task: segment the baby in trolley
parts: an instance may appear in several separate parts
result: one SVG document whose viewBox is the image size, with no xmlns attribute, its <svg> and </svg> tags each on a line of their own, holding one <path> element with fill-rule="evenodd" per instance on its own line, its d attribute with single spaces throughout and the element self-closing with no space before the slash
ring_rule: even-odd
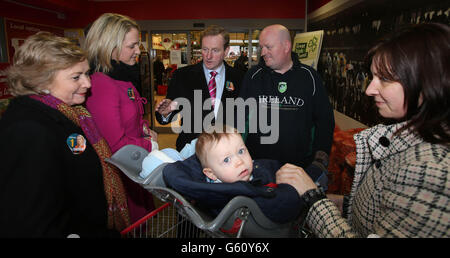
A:
<svg viewBox="0 0 450 258">
<path fill-rule="evenodd" d="M 151 174 L 154 169 L 163 163 L 168 163 L 163 170 L 163 178 L 168 186 L 184 196 L 194 201 L 200 207 L 212 216 L 216 216 L 233 197 L 240 195 L 246 196 L 253 199 L 267 218 L 276 223 L 286 223 L 298 219 L 306 207 L 306 205 L 293 186 L 286 184 L 276 184 L 276 172 L 284 165 L 277 161 L 267 159 L 253 160 L 245 145 L 241 136 L 236 129 L 225 125 L 216 125 L 204 131 L 199 137 L 188 144 L 179 152 L 173 149 L 153 150 L 143 161 L 140 177 L 145 178 Z M 316 183 L 326 190 L 327 182 L 327 172 L 324 165 L 313 163 L 304 170 Z"/>
</svg>

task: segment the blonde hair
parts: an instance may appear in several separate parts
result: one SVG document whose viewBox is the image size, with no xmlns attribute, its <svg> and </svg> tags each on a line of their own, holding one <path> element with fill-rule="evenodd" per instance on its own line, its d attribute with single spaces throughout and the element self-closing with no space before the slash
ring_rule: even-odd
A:
<svg viewBox="0 0 450 258">
<path fill-rule="evenodd" d="M 6 77 L 6 82 L 9 87 L 10 93 L 14 96 L 19 96 L 31 94 L 41 94 L 53 80 L 57 71 L 66 69 L 80 62 L 86 60 L 86 54 L 73 42 L 66 38 L 57 36 L 48 32 L 39 32 L 29 37 L 25 41 L 14 54 L 13 65 L 8 68 L 5 72 Z"/>
<path fill-rule="evenodd" d="M 231 135 L 235 134 L 240 135 L 237 129 L 233 127 L 226 125 L 214 125 L 206 129 L 199 135 L 195 148 L 196 155 L 203 167 L 205 167 L 207 163 L 207 159 L 208 149 L 213 146 L 210 145 L 218 142 L 222 139 Z"/>
<path fill-rule="evenodd" d="M 113 50 L 115 49 L 119 50 L 119 55 L 126 34 L 133 28 L 140 30 L 138 24 L 133 20 L 130 17 L 119 14 L 111 13 L 105 13 L 98 18 L 91 26 L 87 34 L 84 47 L 88 55 L 88 59 L 94 72 L 99 72 L 108 73 L 112 67 L 111 62 Z"/>
</svg>

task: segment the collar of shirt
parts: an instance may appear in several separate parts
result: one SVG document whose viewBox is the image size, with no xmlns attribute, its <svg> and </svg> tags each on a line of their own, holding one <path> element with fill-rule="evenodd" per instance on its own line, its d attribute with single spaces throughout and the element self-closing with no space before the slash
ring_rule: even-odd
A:
<svg viewBox="0 0 450 258">
<path fill-rule="evenodd" d="M 208 83 L 211 77 L 211 76 L 210 72 L 215 71 L 217 72 L 217 74 L 215 78 L 216 82 L 216 87 L 220 87 L 219 86 L 223 88 L 223 83 L 219 83 L 219 82 L 224 80 L 225 76 L 225 67 L 223 63 L 215 70 L 210 70 L 206 68 L 204 64 L 203 63 L 203 68 L 205 76 L 206 82 Z"/>
</svg>

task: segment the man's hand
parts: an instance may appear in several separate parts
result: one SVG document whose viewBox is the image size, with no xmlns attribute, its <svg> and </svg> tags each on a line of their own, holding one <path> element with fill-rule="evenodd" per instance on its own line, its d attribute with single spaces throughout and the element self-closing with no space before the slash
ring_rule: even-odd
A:
<svg viewBox="0 0 450 258">
<path fill-rule="evenodd" d="M 155 107 L 155 111 L 156 111 L 161 114 L 161 115 L 166 116 L 175 110 L 177 109 L 178 103 L 169 99 L 163 99 L 162 101 L 158 103 Z"/>
</svg>

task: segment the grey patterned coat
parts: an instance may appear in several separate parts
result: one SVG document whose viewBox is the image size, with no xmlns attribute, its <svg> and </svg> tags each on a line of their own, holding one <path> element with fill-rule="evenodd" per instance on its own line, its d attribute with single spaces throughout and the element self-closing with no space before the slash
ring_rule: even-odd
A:
<svg viewBox="0 0 450 258">
<path fill-rule="evenodd" d="M 394 132 L 405 123 L 386 126 L 381 125 L 365 130 L 354 136 L 357 152 L 355 174 L 351 192 L 347 220 L 342 217 L 338 209 L 330 199 L 324 199 L 315 203 L 311 208 L 307 217 L 307 223 L 317 237 L 366 237 L 372 233 L 382 237 L 450 237 L 450 158 L 448 145 L 430 144 L 413 134 L 404 131 L 400 136 L 393 136 Z"/>
</svg>

